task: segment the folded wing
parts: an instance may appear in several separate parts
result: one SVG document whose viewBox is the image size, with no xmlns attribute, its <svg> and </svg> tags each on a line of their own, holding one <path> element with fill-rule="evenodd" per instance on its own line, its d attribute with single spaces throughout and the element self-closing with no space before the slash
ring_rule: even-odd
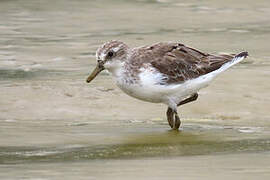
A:
<svg viewBox="0 0 270 180">
<path fill-rule="evenodd" d="M 198 50 L 188 47 L 182 44 L 172 43 L 159 43 L 147 48 L 152 57 L 150 63 L 157 70 L 168 77 L 166 81 L 167 84 L 171 84 L 180 83 L 190 79 L 196 78 L 200 76 L 208 73 L 218 69 L 224 64 L 232 60 L 234 56 L 232 55 L 212 55 L 198 51 Z"/>
</svg>

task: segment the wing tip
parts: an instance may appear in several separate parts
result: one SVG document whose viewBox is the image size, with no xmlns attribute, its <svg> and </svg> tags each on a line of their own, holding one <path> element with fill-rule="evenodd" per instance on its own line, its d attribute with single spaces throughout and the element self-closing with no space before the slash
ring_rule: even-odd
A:
<svg viewBox="0 0 270 180">
<path fill-rule="evenodd" d="M 239 58 L 244 57 L 245 59 L 248 55 L 249 56 L 248 52 L 244 51 L 245 52 L 242 52 L 236 55 L 235 58 Z"/>
</svg>

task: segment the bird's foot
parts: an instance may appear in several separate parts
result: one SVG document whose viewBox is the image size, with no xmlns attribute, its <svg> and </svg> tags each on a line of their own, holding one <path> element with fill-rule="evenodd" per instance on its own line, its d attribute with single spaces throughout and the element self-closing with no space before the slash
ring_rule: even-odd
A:
<svg viewBox="0 0 270 180">
<path fill-rule="evenodd" d="M 168 107 L 167 114 L 167 119 L 170 126 L 172 129 L 174 126 L 174 115 L 173 117 L 174 113 L 172 109 Z"/>
<path fill-rule="evenodd" d="M 178 130 L 181 124 L 180 118 L 179 117 L 177 113 L 175 113 L 174 116 L 174 125 L 173 129 L 176 130 Z"/>
<path fill-rule="evenodd" d="M 180 118 L 179 117 L 176 111 L 175 113 L 172 108 L 168 107 L 167 114 L 167 119 L 170 126 L 173 130 L 178 130 L 181 124 Z"/>
</svg>

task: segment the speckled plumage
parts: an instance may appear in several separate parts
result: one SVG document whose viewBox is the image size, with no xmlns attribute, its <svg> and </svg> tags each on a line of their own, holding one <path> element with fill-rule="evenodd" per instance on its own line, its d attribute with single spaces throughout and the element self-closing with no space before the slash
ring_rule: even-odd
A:
<svg viewBox="0 0 270 180">
<path fill-rule="evenodd" d="M 195 49 L 191 48 L 179 43 L 158 43 L 153 45 L 133 49 L 128 63 L 140 67 L 146 64 L 150 64 L 160 72 L 167 76 L 166 84 L 171 84 L 180 83 L 200 76 L 201 75 L 206 74 L 219 68 L 225 63 L 233 59 L 233 55 L 212 55 L 205 53 L 203 53 Z"/>
<path fill-rule="evenodd" d="M 162 103 L 167 104 L 172 111 L 168 109 L 167 116 L 172 112 L 176 114 L 178 119 L 177 110 L 177 105 L 197 99 L 196 95 L 199 90 L 207 86 L 212 80 L 217 75 L 237 63 L 241 61 L 248 56 L 247 52 L 243 52 L 235 56 L 233 55 L 213 55 L 196 50 L 179 43 L 165 42 L 153 44 L 154 45 L 134 48 L 130 48 L 124 43 L 120 41 L 110 41 L 101 46 L 96 53 L 98 64 L 112 73 L 117 85 L 126 93 L 131 96 L 146 101 L 157 103 Z M 188 97 L 196 97 L 192 99 L 188 99 Z M 171 126 L 173 125 L 169 122 Z"/>
</svg>

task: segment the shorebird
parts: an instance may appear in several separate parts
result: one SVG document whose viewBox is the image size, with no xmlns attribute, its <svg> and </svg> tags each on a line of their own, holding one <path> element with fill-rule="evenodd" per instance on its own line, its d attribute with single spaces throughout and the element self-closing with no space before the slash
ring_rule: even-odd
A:
<svg viewBox="0 0 270 180">
<path fill-rule="evenodd" d="M 89 83 L 102 71 L 106 69 L 111 73 L 117 85 L 122 91 L 131 96 L 138 99 L 154 103 L 162 103 L 168 105 L 167 113 L 166 113 L 168 122 L 171 128 L 176 130 L 179 129 L 181 122 L 177 111 L 177 107 L 191 102 L 197 100 L 199 90 L 209 85 L 210 82 L 219 74 L 223 72 L 232 66 L 238 63 L 248 56 L 248 52 L 242 52 L 236 55 L 225 55 L 227 54 L 215 55 L 205 53 L 180 43 L 166 42 L 162 42 L 147 46 L 131 48 L 123 42 L 115 40 L 112 40 L 102 45 L 96 52 L 97 66 L 89 76 L 86 81 Z"/>
</svg>

